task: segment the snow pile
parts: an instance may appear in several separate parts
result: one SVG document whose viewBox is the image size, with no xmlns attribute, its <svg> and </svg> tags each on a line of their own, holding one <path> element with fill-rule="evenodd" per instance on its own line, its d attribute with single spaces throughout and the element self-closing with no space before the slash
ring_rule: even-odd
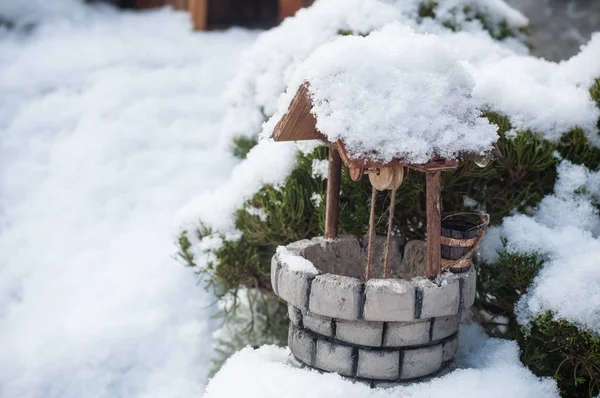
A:
<svg viewBox="0 0 600 398">
<path fill-rule="evenodd" d="M 272 346 L 265 346 L 255 350 L 249 347 L 239 352 L 229 359 L 223 368 L 210 382 L 206 389 L 205 398 L 239 397 L 252 398 L 304 398 L 308 396 L 315 398 L 380 398 L 396 396 L 400 397 L 459 398 L 481 396 L 488 398 L 498 398 L 511 397 L 518 398 L 559 397 L 558 391 L 553 380 L 537 378 L 520 363 L 518 345 L 513 341 L 486 338 L 478 326 L 469 326 L 463 325 L 460 334 L 460 365 L 470 368 L 459 369 L 445 376 L 426 383 L 422 383 L 388 389 L 372 389 L 363 384 L 351 382 L 336 374 L 322 374 L 311 370 L 295 368 L 287 363 L 289 350 Z"/>
<path fill-rule="evenodd" d="M 551 141 L 557 141 L 573 127 L 578 126 L 585 130 L 592 143 L 600 145 L 597 124 L 600 112 L 592 100 L 589 91 L 594 79 L 600 77 L 600 33 L 593 35 L 592 40 L 582 48 L 579 54 L 566 61 L 556 63 L 529 56 L 509 53 L 506 48 L 490 44 L 489 39 L 467 34 L 441 36 L 441 38 L 460 59 L 467 61 L 465 65 L 475 79 L 474 98 L 482 109 L 490 109 L 508 116 L 513 128 L 520 130 L 530 129 Z"/>
<path fill-rule="evenodd" d="M 500 237 L 507 238 L 507 251 L 524 254 L 537 253 L 545 258 L 545 263 L 529 290 L 516 305 L 520 324 L 527 324 L 532 317 L 547 311 L 553 312 L 556 318 L 565 319 L 587 329 L 600 333 L 600 309 L 597 305 L 600 301 L 600 268 L 598 264 L 600 260 L 600 218 L 596 205 L 600 197 L 600 172 L 590 172 L 586 168 L 563 161 L 558 168 L 559 177 L 555 187 L 555 192 L 542 200 L 534 216 L 518 215 L 505 218 L 501 227 L 492 227 L 482 244 L 482 255 L 487 262 L 497 261 L 497 251 L 502 248 Z"/>
<path fill-rule="evenodd" d="M 394 23 L 366 37 L 354 36 L 342 37 L 317 49 L 298 69 L 286 95 L 280 100 L 278 112 L 265 124 L 264 135 L 270 136 L 275 125 L 286 112 L 300 84 L 308 82 L 318 129 L 332 142 L 342 140 L 352 156 L 388 162 L 397 157 L 411 163 L 425 163 L 436 158 L 457 159 L 462 154 L 483 155 L 491 150 L 498 137 L 497 127 L 481 116 L 471 95 L 474 85 L 472 77 L 436 36 L 415 34 L 411 30 Z"/>
<path fill-rule="evenodd" d="M 327 159 L 322 160 L 314 159 L 313 158 L 312 165 L 312 177 L 315 178 L 326 179 L 328 178 L 329 162 Z"/>
<path fill-rule="evenodd" d="M 140 13 L 96 12 L 90 8 L 83 19 L 48 19 L 26 36 L 13 31 L 0 40 L 0 272 L 0 397 L 39 398 L 191 397 L 201 395 L 212 349 L 210 340 L 213 297 L 204 292 L 193 273 L 172 258 L 176 249 L 170 229 L 174 211 L 195 193 L 221 184 L 237 160 L 217 148 L 217 137 L 225 103 L 219 98 L 225 84 L 233 75 L 241 51 L 255 38 L 255 34 L 236 30 L 222 33 L 192 34 L 188 14 L 164 10 Z M 25 5 L 43 2 L 17 1 Z"/>
<path fill-rule="evenodd" d="M 297 151 L 296 146 L 292 143 L 279 143 L 263 141 L 249 152 L 246 159 L 234 168 L 228 181 L 213 190 L 204 192 L 180 209 L 177 216 L 182 229 L 195 229 L 198 225 L 198 220 L 202 221 L 205 226 L 216 232 L 221 232 L 231 239 L 235 239 L 237 232 L 235 226 L 235 212 L 244 202 L 248 200 L 265 184 L 277 185 L 283 183 L 295 166 Z M 199 242 L 193 233 L 187 235 L 192 244 Z M 200 256 L 202 250 L 195 250 Z"/>
<path fill-rule="evenodd" d="M 50 1 L 44 0 L 2 0 L 0 3 L 0 33 L 2 30 L 2 22 L 10 24 L 17 27 L 26 27 L 41 22 L 47 22 L 51 20 L 55 22 L 63 21 L 67 23 L 75 19 L 82 20 L 92 13 L 97 11 L 102 8 L 109 9 L 98 5 L 94 7 L 85 6 L 83 0 L 54 0 Z"/>
<path fill-rule="evenodd" d="M 279 26 L 261 35 L 245 55 L 237 76 L 228 89 L 229 105 L 221 134 L 224 145 L 229 146 L 233 136 L 252 136 L 261 132 L 261 124 L 278 110 L 278 98 L 288 88 L 299 65 L 321 45 L 336 40 L 341 33 L 367 34 L 392 22 L 399 22 L 421 33 L 451 33 L 450 29 L 444 27 L 444 22 L 448 22 L 463 30 L 471 32 L 482 32 L 483 28 L 480 21 L 466 16 L 463 9 L 470 8 L 473 14 L 477 11 L 482 12 L 493 26 L 501 21 L 505 21 L 508 27 L 517 29 L 527 24 L 526 18 L 501 0 L 441 0 L 436 2 L 435 19 L 419 17 L 419 8 L 424 2 L 420 0 L 320 0 L 307 9 L 300 10 L 294 17 L 288 18 Z M 526 52 L 525 47 L 509 39 L 506 44 Z"/>
<path fill-rule="evenodd" d="M 595 122 L 598 117 L 598 111 L 591 102 L 587 91 L 593 78 L 600 74 L 600 38 L 593 36 L 591 44 L 584 49 L 586 56 L 577 56 L 561 64 L 527 56 L 527 49 L 513 38 L 508 38 L 500 42 L 493 39 L 482 27 L 480 22 L 464 12 L 465 8 L 481 10 L 492 27 L 505 20 L 510 28 L 517 29 L 527 24 L 528 20 L 501 0 L 449 0 L 436 2 L 435 19 L 418 17 L 421 0 L 320 0 L 311 7 L 288 19 L 280 26 L 262 34 L 245 56 L 237 76 L 228 89 L 229 106 L 223 127 L 222 138 L 224 145 L 229 146 L 232 136 L 251 136 L 260 133 L 263 121 L 277 112 L 279 97 L 292 83 L 298 67 L 319 47 L 338 38 L 340 32 L 353 32 L 357 34 L 367 34 L 390 23 L 398 22 L 420 33 L 431 33 L 439 35 L 444 44 L 462 60 L 467 61 L 466 66 L 475 79 L 474 98 L 480 107 L 489 108 L 507 115 L 515 128 L 533 130 L 554 141 L 575 125 L 582 127 L 592 136 L 596 133 Z M 454 32 L 443 25 L 449 22 L 463 32 Z"/>
</svg>

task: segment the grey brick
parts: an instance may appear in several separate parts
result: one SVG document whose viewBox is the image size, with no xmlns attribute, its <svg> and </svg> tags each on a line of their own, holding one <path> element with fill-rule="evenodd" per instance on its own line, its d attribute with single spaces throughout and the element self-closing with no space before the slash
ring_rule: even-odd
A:
<svg viewBox="0 0 600 398">
<path fill-rule="evenodd" d="M 452 315 L 454 316 L 442 317 L 434 318 L 432 332 L 432 341 L 440 340 L 449 336 L 457 332 L 459 328 L 460 320 L 460 315 Z"/>
<path fill-rule="evenodd" d="M 420 345 L 429 343 L 430 337 L 430 319 L 426 319 L 414 322 L 391 322 L 386 324 L 386 330 L 383 339 L 383 347 L 397 347 L 415 345 Z"/>
<path fill-rule="evenodd" d="M 425 383 L 444 376 L 450 373 L 456 369 L 456 364 L 454 360 L 452 360 L 442 364 L 442 367 L 437 371 L 427 376 L 416 379 L 420 383 Z M 404 385 L 408 385 L 412 384 L 416 381 L 412 380 L 408 382 L 402 383 Z"/>
<path fill-rule="evenodd" d="M 373 279 L 365 282 L 365 292 L 364 319 L 372 321 L 411 321 L 414 319 L 415 297 L 415 288 L 410 282 L 394 279 Z"/>
<path fill-rule="evenodd" d="M 313 279 L 310 297 L 309 311 L 316 314 L 338 319 L 353 320 L 357 320 L 359 313 L 359 306 L 361 303 L 361 297 L 362 283 L 356 279 L 337 275 L 327 274 L 319 275 Z"/>
<path fill-rule="evenodd" d="M 404 383 L 400 383 L 391 381 L 375 381 L 373 384 L 374 388 L 381 388 L 383 389 L 394 388 L 402 385 Z"/>
<path fill-rule="evenodd" d="M 453 358 L 458 350 L 459 344 L 458 338 L 459 337 L 455 336 L 450 339 L 445 341 L 443 344 L 443 361 L 447 361 Z"/>
<path fill-rule="evenodd" d="M 290 332 L 291 338 L 289 338 L 289 346 L 292 353 L 301 361 L 308 365 L 312 366 L 315 356 L 316 350 L 316 346 L 315 342 L 312 337 L 308 334 L 299 329 L 297 329 L 290 325 Z"/>
<path fill-rule="evenodd" d="M 306 310 L 306 303 L 309 291 L 310 281 L 316 274 L 314 273 L 299 271 L 291 271 L 287 265 L 281 262 L 280 263 L 281 267 L 279 270 L 277 280 L 277 294 L 287 302 L 304 311 Z"/>
<path fill-rule="evenodd" d="M 357 376 L 358 377 L 368 378 L 382 380 L 396 380 L 399 375 L 399 351 L 367 350 L 359 349 L 358 359 Z"/>
<path fill-rule="evenodd" d="M 288 316 L 290 320 L 291 323 L 297 327 L 300 327 L 302 324 L 302 315 L 301 310 L 288 303 Z"/>
<path fill-rule="evenodd" d="M 291 353 L 288 359 L 288 362 L 291 366 L 299 368 L 304 368 L 306 365 L 296 357 L 292 354 Z"/>
<path fill-rule="evenodd" d="M 421 313 L 421 318 L 427 318 L 454 315 L 459 313 L 460 293 L 459 280 L 456 278 L 449 278 L 443 282 L 443 286 L 438 286 L 437 284 L 428 281 L 420 285 L 423 293 L 423 299 Z"/>
<path fill-rule="evenodd" d="M 401 379 L 410 379 L 425 376 L 437 371 L 441 368 L 442 362 L 443 350 L 441 344 L 438 344 L 416 349 L 412 349 L 404 351 L 401 375 Z"/>
<path fill-rule="evenodd" d="M 354 349 L 350 346 L 346 346 L 329 342 L 324 340 L 317 340 L 315 368 L 331 372 L 336 372 L 345 376 L 353 376 L 353 367 L 354 359 L 352 355 Z"/>
<path fill-rule="evenodd" d="M 300 256 L 305 257 L 305 253 L 307 248 L 314 244 L 310 241 L 312 240 L 304 239 L 302 240 L 296 241 L 289 244 L 286 247 L 288 250 Z"/>
<path fill-rule="evenodd" d="M 475 267 L 472 266 L 470 270 L 466 273 L 460 276 L 463 280 L 463 289 L 462 294 L 463 308 L 467 308 L 471 307 L 474 303 L 476 296 L 476 272 Z"/>
<path fill-rule="evenodd" d="M 383 322 L 350 321 L 337 320 L 336 325 L 336 338 L 339 340 L 350 343 L 367 346 L 380 347 L 382 342 Z"/>
<path fill-rule="evenodd" d="M 305 328 L 310 330 L 318 334 L 330 337 L 334 336 L 333 335 L 333 319 L 331 318 L 325 317 L 307 312 L 303 317 L 303 324 Z"/>
</svg>

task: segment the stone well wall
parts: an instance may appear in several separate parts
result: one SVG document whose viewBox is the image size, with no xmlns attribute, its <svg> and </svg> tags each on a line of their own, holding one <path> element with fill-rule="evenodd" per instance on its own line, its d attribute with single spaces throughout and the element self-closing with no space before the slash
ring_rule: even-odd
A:
<svg viewBox="0 0 600 398">
<path fill-rule="evenodd" d="M 475 269 L 463 274 L 444 273 L 435 283 L 419 276 L 408 280 L 396 278 L 363 280 L 362 273 L 366 259 L 366 252 L 357 238 L 345 236 L 329 242 L 320 237 L 288 245 L 285 255 L 281 251 L 273 257 L 271 275 L 275 293 L 287 301 L 290 320 L 289 346 L 295 357 L 304 365 L 324 371 L 333 372 L 377 385 L 389 385 L 408 382 L 437 375 L 452 368 L 454 355 L 458 346 L 457 334 L 462 310 L 471 306 L 475 299 Z M 411 273 L 415 270 L 402 269 L 402 255 L 398 254 L 390 264 L 400 274 Z M 298 266 L 298 259 L 309 260 L 309 265 Z"/>
</svg>

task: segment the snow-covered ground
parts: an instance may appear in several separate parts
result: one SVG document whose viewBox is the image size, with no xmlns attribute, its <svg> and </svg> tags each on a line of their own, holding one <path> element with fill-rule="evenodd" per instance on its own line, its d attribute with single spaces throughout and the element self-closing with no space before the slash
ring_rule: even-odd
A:
<svg viewBox="0 0 600 398">
<path fill-rule="evenodd" d="M 192 195 L 223 182 L 236 161 L 216 143 L 223 105 L 219 95 L 234 72 L 240 53 L 256 36 L 243 30 L 204 34 L 192 33 L 186 14 L 163 10 L 134 14 L 81 6 L 52 8 L 52 12 L 27 13 L 16 1 L 3 1 L 0 10 L 19 18 L 29 16 L 39 24 L 33 31 L 0 32 L 0 280 L 0 396 L 4 398 L 43 398 L 201 397 L 212 349 L 210 342 L 212 298 L 199 286 L 195 275 L 172 258 L 177 249 L 173 241 L 172 214 Z"/>
</svg>

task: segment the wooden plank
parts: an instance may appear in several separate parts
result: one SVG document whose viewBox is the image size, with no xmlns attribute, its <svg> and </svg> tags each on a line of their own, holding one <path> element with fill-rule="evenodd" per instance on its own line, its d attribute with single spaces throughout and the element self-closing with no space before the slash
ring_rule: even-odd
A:
<svg viewBox="0 0 600 398">
<path fill-rule="evenodd" d="M 451 161 L 447 160 L 436 160 L 423 164 L 410 164 L 407 166 L 418 171 L 424 172 L 437 171 L 447 171 L 456 169 L 458 166 L 458 161 L 454 160 Z"/>
<path fill-rule="evenodd" d="M 428 171 L 426 174 L 426 191 L 427 243 L 427 262 L 426 273 L 428 278 L 434 278 L 441 273 L 441 266 L 440 262 L 441 254 L 441 198 L 440 171 Z"/>
<path fill-rule="evenodd" d="M 303 84 L 299 89 L 292 101 L 289 107 L 287 114 L 283 116 L 275 126 L 272 138 L 276 141 L 291 141 L 312 140 L 317 139 L 326 141 L 325 136 L 316 130 L 316 119 L 312 112 L 312 102 L 310 98 L 309 88 L 307 84 Z"/>
<path fill-rule="evenodd" d="M 188 8 L 192 18 L 194 30 L 201 31 L 206 30 L 207 26 L 207 15 L 208 0 L 189 0 Z"/>
<path fill-rule="evenodd" d="M 298 10 L 304 6 L 304 0 L 279 0 L 279 9 L 278 22 L 280 23 L 286 18 L 295 14 Z"/>
<path fill-rule="evenodd" d="M 160 7 L 164 6 L 167 4 L 166 0 L 135 0 L 134 4 L 135 4 L 134 8 L 137 9 L 144 9 Z"/>
<path fill-rule="evenodd" d="M 187 10 L 188 8 L 187 0 L 168 0 L 168 4 L 169 4 L 176 10 Z"/>
<path fill-rule="evenodd" d="M 329 164 L 327 188 L 326 209 L 326 214 L 325 237 L 328 239 L 332 239 L 337 238 L 338 234 L 339 211 L 339 207 L 341 183 L 341 168 L 342 162 L 339 153 L 335 144 L 330 144 L 329 160 Z"/>
<path fill-rule="evenodd" d="M 352 169 L 367 169 L 387 167 L 395 167 L 406 166 L 421 172 L 434 171 L 444 171 L 453 170 L 458 167 L 458 161 L 454 160 L 450 161 L 446 160 L 436 160 L 423 164 L 412 164 L 406 163 L 402 158 L 393 158 L 390 162 L 385 162 L 375 159 L 370 159 L 358 158 L 349 153 L 345 145 L 342 141 L 338 140 L 337 142 L 342 159 L 347 166 Z"/>
<path fill-rule="evenodd" d="M 404 162 L 400 159 L 393 158 L 390 162 L 385 162 L 372 159 L 366 159 L 353 157 L 348 151 L 344 143 L 340 139 L 335 143 L 337 143 L 339 149 L 340 155 L 346 166 L 352 169 L 367 169 L 371 168 L 392 167 L 399 167 L 404 165 Z"/>
</svg>

